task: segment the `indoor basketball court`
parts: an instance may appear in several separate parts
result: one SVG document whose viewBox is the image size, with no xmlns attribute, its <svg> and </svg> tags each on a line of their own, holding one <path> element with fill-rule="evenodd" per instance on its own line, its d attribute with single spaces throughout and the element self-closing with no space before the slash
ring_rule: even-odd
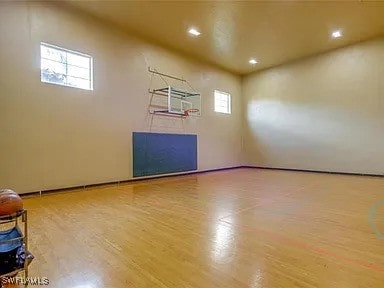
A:
<svg viewBox="0 0 384 288">
<path fill-rule="evenodd" d="M 2 164 L 0 170 L 0 287 L 105 288 L 148 287 L 177 288 L 384 287 L 384 81 L 384 2 L 230 1 L 63 1 L 0 1 L 0 147 Z"/>
</svg>

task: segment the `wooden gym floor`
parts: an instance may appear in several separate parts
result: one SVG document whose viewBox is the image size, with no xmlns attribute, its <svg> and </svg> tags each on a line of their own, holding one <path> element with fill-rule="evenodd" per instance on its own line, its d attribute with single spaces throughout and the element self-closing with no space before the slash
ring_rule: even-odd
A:
<svg viewBox="0 0 384 288">
<path fill-rule="evenodd" d="M 24 201 L 29 213 L 30 249 L 36 257 L 30 268 L 31 276 L 49 277 L 51 288 L 117 288 L 136 287 L 185 288 L 290 287 L 384 287 L 384 234 L 384 201 L 384 178 L 248 169 L 236 169 L 224 171 L 154 180 L 59 193 L 38 197 L 27 197 Z"/>
</svg>

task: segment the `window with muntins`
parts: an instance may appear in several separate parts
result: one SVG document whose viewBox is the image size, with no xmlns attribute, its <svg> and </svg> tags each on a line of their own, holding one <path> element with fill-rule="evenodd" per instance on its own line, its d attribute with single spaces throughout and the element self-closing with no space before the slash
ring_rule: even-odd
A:
<svg viewBox="0 0 384 288">
<path fill-rule="evenodd" d="M 231 95 L 228 93 L 216 90 L 214 91 L 215 103 L 215 112 L 225 113 L 227 114 L 231 114 Z"/>
<path fill-rule="evenodd" d="M 41 53 L 41 82 L 54 84 L 77 88 L 89 90 L 93 90 L 93 73 L 92 68 L 93 60 L 91 56 L 79 52 L 73 51 L 46 43 L 41 43 L 40 47 Z"/>
</svg>

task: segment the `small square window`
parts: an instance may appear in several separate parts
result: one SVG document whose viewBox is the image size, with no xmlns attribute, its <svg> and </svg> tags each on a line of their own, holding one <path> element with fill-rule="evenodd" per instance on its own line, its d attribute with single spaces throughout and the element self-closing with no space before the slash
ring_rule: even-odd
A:
<svg viewBox="0 0 384 288">
<path fill-rule="evenodd" d="M 227 114 L 231 114 L 231 95 L 228 93 L 216 90 L 214 91 L 215 103 L 215 112 L 225 113 Z"/>
<path fill-rule="evenodd" d="M 41 82 L 54 84 L 72 87 L 89 90 L 93 90 L 93 73 L 92 68 L 93 60 L 91 56 L 44 43 L 41 43 L 40 47 L 41 49 Z"/>
</svg>

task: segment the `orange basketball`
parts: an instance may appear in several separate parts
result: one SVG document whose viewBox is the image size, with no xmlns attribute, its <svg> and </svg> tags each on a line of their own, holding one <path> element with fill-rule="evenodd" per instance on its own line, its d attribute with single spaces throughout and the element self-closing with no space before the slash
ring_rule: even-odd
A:
<svg viewBox="0 0 384 288">
<path fill-rule="evenodd" d="M 4 288 L 16 288 L 20 287 L 16 284 L 11 284 L 11 280 L 10 282 L 9 280 L 14 277 L 3 277 L 5 278 L 0 278 L 0 286 L 1 284 L 4 285 L 0 287 Z"/>
<path fill-rule="evenodd" d="M 8 215 L 13 214 L 23 209 L 23 204 L 22 200 L 17 193 L 13 191 L 8 189 L 3 189 L 5 190 L 0 190 L 0 216 Z"/>
<path fill-rule="evenodd" d="M 7 280 L 3 280 L 4 283 L 2 287 L 5 288 L 17 288 L 21 287 L 16 284 L 12 284 L 8 283 L 10 284 L 6 283 L 8 282 Z"/>
</svg>

